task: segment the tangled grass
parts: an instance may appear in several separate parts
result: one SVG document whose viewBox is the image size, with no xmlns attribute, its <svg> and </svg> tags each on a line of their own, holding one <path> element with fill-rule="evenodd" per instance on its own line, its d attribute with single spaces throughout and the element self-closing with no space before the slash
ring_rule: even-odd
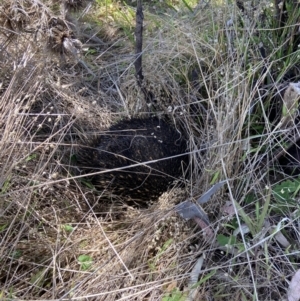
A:
<svg viewBox="0 0 300 301">
<path fill-rule="evenodd" d="M 267 98 L 271 101 L 281 86 L 286 83 L 285 75 L 297 67 L 299 59 L 296 52 L 285 54 L 288 59 L 282 60 L 284 42 L 275 44 L 264 25 L 266 20 L 255 22 L 250 8 L 242 15 L 235 5 L 222 5 L 213 2 L 190 12 L 188 3 L 176 12 L 173 8 L 183 2 L 173 1 L 166 14 L 160 14 L 150 4 L 145 16 L 143 67 L 146 87 L 155 95 L 155 103 L 148 104 L 137 86 L 134 74 L 133 7 L 106 1 L 106 6 L 82 1 L 6 0 L 1 4 L 0 27 L 0 96 L 1 131 L 0 140 L 1 187 L 0 200 L 0 289 L 1 299 L 63 300 L 67 299 L 128 300 L 185 300 L 189 294 L 190 273 L 198 257 L 204 253 L 206 257 L 193 300 L 282 300 L 286 295 L 289 278 L 297 268 L 299 257 L 297 183 L 277 167 L 262 164 L 266 157 L 285 146 L 287 129 L 270 126 L 264 109 Z M 125 117 L 150 115 L 168 115 L 188 138 L 191 160 L 190 177 L 183 188 L 176 187 L 145 208 L 128 204 L 124 199 L 102 199 L 102 191 L 95 191 L 74 165 L 73 154 L 87 135 L 96 135 L 113 123 Z M 189 197 L 197 198 L 215 182 L 226 179 L 228 185 L 205 206 L 216 236 L 212 241 L 207 241 L 193 221 L 185 222 L 172 211 L 175 205 Z M 262 60 L 257 41 L 264 41 L 268 56 Z M 295 187 L 292 195 L 286 193 L 286 188 Z M 285 198 L 279 196 L 283 188 Z"/>
</svg>

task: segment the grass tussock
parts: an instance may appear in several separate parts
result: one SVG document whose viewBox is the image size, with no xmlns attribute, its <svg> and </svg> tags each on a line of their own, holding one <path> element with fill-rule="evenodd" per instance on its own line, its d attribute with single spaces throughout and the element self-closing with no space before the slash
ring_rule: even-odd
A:
<svg viewBox="0 0 300 301">
<path fill-rule="evenodd" d="M 297 136 L 297 120 L 280 126 L 279 121 L 283 114 L 280 91 L 291 81 L 298 81 L 299 53 L 294 47 L 298 38 L 296 29 L 292 34 L 285 28 L 294 28 L 299 16 L 290 13 L 284 27 L 279 30 L 274 19 L 275 7 L 263 4 L 254 9 L 246 3 L 243 9 L 213 1 L 209 4 L 188 1 L 146 2 L 145 11 L 143 66 L 146 87 L 156 97 L 148 104 L 136 82 L 134 66 L 134 7 L 128 2 L 49 1 L 18 1 L 1 2 L 0 15 L 0 122 L 1 126 L 0 145 L 1 182 L 0 203 L 0 297 L 6 299 L 63 300 L 67 299 L 124 300 L 185 300 L 189 297 L 195 300 L 280 300 L 286 297 L 288 281 L 297 268 L 299 261 L 298 201 L 299 179 L 291 178 L 273 157 L 281 150 L 286 150 L 293 137 Z M 80 145 L 121 119 L 152 114 L 167 117 L 187 139 L 190 156 L 190 173 L 184 187 L 176 187 L 161 196 L 158 201 L 141 206 L 95 189 L 86 177 L 80 175 L 73 156 Z M 184 221 L 171 209 L 189 197 L 197 199 L 219 180 L 227 180 L 227 185 L 204 206 L 216 235 L 212 240 L 205 239 L 194 221 Z M 196 289 L 191 297 L 190 274 L 198 257 L 204 254 L 205 258 Z M 265 57 L 263 57 L 260 42 L 264 45 Z"/>
</svg>

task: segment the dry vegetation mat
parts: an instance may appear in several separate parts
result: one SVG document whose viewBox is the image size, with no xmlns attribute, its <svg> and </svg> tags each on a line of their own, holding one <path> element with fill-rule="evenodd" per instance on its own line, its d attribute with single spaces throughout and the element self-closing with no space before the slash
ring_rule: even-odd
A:
<svg viewBox="0 0 300 301">
<path fill-rule="evenodd" d="M 298 300 L 297 279 L 292 277 L 299 268 L 299 199 L 300 179 L 298 115 L 299 82 L 299 5 L 294 1 L 272 2 L 238 1 L 230 4 L 219 1 L 144 1 L 143 84 L 153 97 L 151 102 L 145 98 L 135 78 L 135 1 L 27 0 L 3 0 L 0 4 L 0 185 L 0 299 L 35 300 L 232 300 Z M 116 196 L 107 189 L 97 189 L 76 164 L 76 154 L 79 148 L 120 120 L 156 116 L 171 122 L 187 141 L 186 152 L 189 156 L 189 173 L 185 180 L 180 179 L 156 200 L 141 203 Z M 197 219 L 185 220 L 173 209 L 184 201 L 194 202 L 219 181 L 225 184 L 201 206 L 208 220 L 204 226 Z"/>
</svg>

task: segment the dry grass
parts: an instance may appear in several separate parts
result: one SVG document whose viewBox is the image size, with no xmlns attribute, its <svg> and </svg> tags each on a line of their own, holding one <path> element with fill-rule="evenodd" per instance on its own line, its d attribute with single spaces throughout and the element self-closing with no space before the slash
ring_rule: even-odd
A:
<svg viewBox="0 0 300 301">
<path fill-rule="evenodd" d="M 156 95 L 156 104 L 147 104 L 134 79 L 134 46 L 123 25 L 112 22 L 95 3 L 91 6 L 83 1 L 67 1 L 72 7 L 61 5 L 59 1 L 18 0 L 3 2 L 0 19 L 0 101 L 1 126 L 0 145 L 1 183 L 0 206 L 0 299 L 51 299 L 126 300 L 186 300 L 190 273 L 198 257 L 205 252 L 206 257 L 195 300 L 279 300 L 285 297 L 288 279 L 296 268 L 292 262 L 298 263 L 298 208 L 296 203 L 279 208 L 274 197 L 265 188 L 266 184 L 277 186 L 278 177 L 269 178 L 266 168 L 256 170 L 261 158 L 260 148 L 269 153 L 281 136 L 278 129 L 259 135 L 254 142 L 258 146 L 256 152 L 251 145 L 249 115 L 254 103 L 260 104 L 265 100 L 259 96 L 258 82 L 255 77 L 263 67 L 252 38 L 254 25 L 241 32 L 237 26 L 225 27 L 229 17 L 237 20 L 239 12 L 234 7 L 208 6 L 194 15 L 187 11 L 175 14 L 172 18 L 146 13 L 143 65 L 147 87 Z M 147 116 L 153 112 L 158 115 L 167 114 L 188 139 L 191 156 L 191 174 L 185 188 L 175 188 L 147 207 L 132 206 L 121 199 L 103 200 L 101 191 L 90 189 L 87 180 L 80 177 L 71 157 L 87 136 L 95 135 L 121 118 L 132 116 Z M 237 235 L 233 251 L 225 251 L 220 245 L 220 239 L 207 242 L 193 221 L 186 222 L 170 210 L 178 203 L 191 196 L 197 198 L 215 182 L 228 179 L 228 187 L 216 195 L 205 207 L 216 234 L 234 238 L 232 230 L 247 226 L 251 232 Z M 272 231 L 284 217 L 288 218 L 282 232 L 292 243 L 289 248 L 283 248 L 275 238 Z M 224 213 L 222 208 L 229 199 L 240 213 L 230 220 Z M 81 262 L 79 255 L 87 255 L 92 262 Z M 96 16 L 100 16 L 101 26 L 95 24 Z M 245 59 L 245 51 L 252 54 Z M 245 68 L 246 60 L 252 68 Z M 64 22 L 61 14 L 67 14 Z"/>
</svg>

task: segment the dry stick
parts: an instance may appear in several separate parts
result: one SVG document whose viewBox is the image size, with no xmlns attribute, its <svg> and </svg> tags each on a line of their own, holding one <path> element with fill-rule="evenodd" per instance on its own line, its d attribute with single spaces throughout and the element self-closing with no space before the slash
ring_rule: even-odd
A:
<svg viewBox="0 0 300 301">
<path fill-rule="evenodd" d="M 142 68 L 142 54 L 143 34 L 143 20 L 144 18 L 142 4 L 141 0 L 137 1 L 136 22 L 135 34 L 136 40 L 136 59 L 134 64 L 135 66 L 136 76 L 138 85 L 142 88 L 142 83 L 144 78 Z"/>
<path fill-rule="evenodd" d="M 147 90 L 143 85 L 143 79 L 144 79 L 142 67 L 142 58 L 143 36 L 143 20 L 144 18 L 142 4 L 142 0 L 138 0 L 137 2 L 136 19 L 135 38 L 136 36 L 136 58 L 134 63 L 135 67 L 137 83 L 143 93 L 145 97 L 147 102 L 152 102 L 154 98 L 154 96 L 152 92 L 148 91 Z"/>
</svg>

